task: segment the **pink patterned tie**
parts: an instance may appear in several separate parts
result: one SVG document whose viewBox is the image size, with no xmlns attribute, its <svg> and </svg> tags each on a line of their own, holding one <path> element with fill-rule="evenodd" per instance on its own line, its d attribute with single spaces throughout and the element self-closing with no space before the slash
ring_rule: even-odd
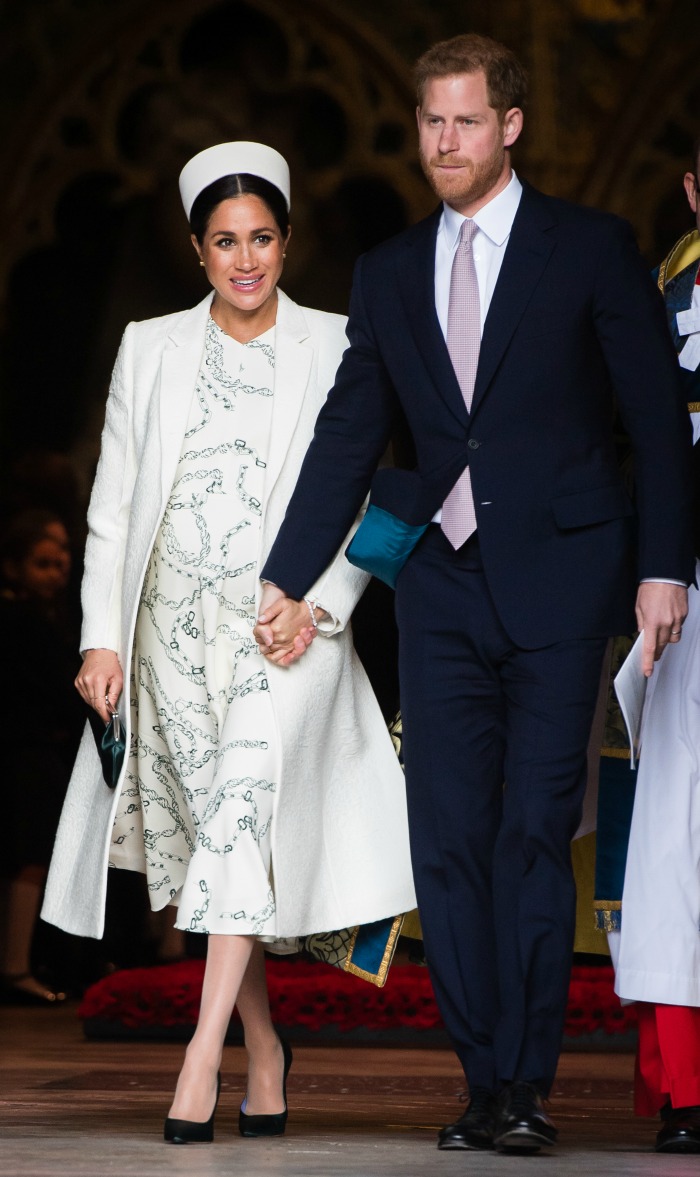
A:
<svg viewBox="0 0 700 1177">
<path fill-rule="evenodd" d="M 452 265 L 447 328 L 447 347 L 468 411 L 471 407 L 480 348 L 480 300 L 472 249 L 472 241 L 478 227 L 474 221 L 466 219 L 462 225 L 459 242 Z M 451 490 L 442 507 L 441 528 L 452 546 L 457 549 L 473 534 L 477 526 L 469 466 L 467 467 Z"/>
</svg>

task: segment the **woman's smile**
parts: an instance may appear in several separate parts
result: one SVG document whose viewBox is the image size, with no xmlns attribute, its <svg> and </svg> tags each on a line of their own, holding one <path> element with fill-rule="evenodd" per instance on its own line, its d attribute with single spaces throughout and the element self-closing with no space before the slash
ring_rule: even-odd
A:
<svg viewBox="0 0 700 1177">
<path fill-rule="evenodd" d="M 257 288 L 264 279 L 264 275 L 260 274 L 251 277 L 238 277 L 230 279 L 231 284 L 237 288 L 246 291 L 250 291 Z"/>
</svg>

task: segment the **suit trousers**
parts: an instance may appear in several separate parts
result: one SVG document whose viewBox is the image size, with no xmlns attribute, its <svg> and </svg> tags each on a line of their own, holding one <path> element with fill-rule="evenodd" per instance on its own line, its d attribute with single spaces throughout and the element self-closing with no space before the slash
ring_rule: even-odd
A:
<svg viewBox="0 0 700 1177">
<path fill-rule="evenodd" d="M 575 890 L 569 845 L 579 822 L 586 779 L 586 754 L 607 638 L 576 639 L 529 651 L 516 647 L 501 624 L 487 584 L 477 534 L 456 552 L 435 525 L 429 528 L 397 579 L 396 605 L 400 642 L 400 677 L 411 852 L 428 963 L 440 1011 L 471 1086 L 480 1085 L 495 1090 L 512 1079 L 532 1081 L 545 1096 L 554 1080 L 566 1007 L 575 921 Z"/>
</svg>

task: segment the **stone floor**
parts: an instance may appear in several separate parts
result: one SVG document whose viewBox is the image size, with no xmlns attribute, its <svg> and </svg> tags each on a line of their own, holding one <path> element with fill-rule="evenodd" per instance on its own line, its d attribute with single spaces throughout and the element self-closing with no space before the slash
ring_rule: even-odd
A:
<svg viewBox="0 0 700 1177">
<path fill-rule="evenodd" d="M 659 1156 L 650 1151 L 657 1125 L 634 1119 L 630 1111 L 633 1063 L 630 1053 L 564 1053 L 550 1107 L 562 1137 L 555 1154 L 525 1158 L 484 1153 L 438 1152 L 435 1147 L 436 1127 L 459 1114 L 460 1072 L 450 1051 L 430 1049 L 298 1046 L 289 1082 L 290 1120 L 286 1136 L 272 1141 L 243 1140 L 233 1131 L 244 1082 L 244 1053 L 240 1047 L 227 1047 L 215 1144 L 175 1148 L 161 1142 L 161 1128 L 183 1047 L 167 1043 L 100 1043 L 84 1041 L 74 1004 L 60 1009 L 32 1010 L 0 1009 L 0 1173 L 5 1177 L 157 1177 L 167 1174 L 197 1177 L 264 1177 L 449 1177 L 453 1175 L 526 1174 L 541 1167 L 550 1177 L 644 1175 L 698 1177 L 700 1157 Z"/>
</svg>

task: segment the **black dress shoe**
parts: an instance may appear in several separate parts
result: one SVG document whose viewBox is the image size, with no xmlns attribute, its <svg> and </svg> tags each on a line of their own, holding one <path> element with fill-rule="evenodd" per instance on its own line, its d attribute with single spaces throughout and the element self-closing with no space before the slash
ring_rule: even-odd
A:
<svg viewBox="0 0 700 1177">
<path fill-rule="evenodd" d="M 700 1153 L 700 1107 L 695 1106 L 687 1107 L 662 1109 L 663 1126 L 656 1136 L 655 1148 L 656 1152 L 677 1153 Z"/>
<path fill-rule="evenodd" d="M 203 1143 L 212 1143 L 214 1136 L 214 1123 L 220 1092 L 221 1080 L 220 1073 L 217 1073 L 217 1079 L 216 1096 L 213 1111 L 208 1121 L 192 1121 L 172 1118 L 168 1117 L 165 1121 L 164 1128 L 164 1141 L 176 1144 Z"/>
<path fill-rule="evenodd" d="M 465 1112 L 459 1120 L 443 1128 L 438 1134 L 438 1148 L 443 1150 L 452 1149 L 485 1150 L 494 1148 L 494 1131 L 496 1122 L 497 1102 L 496 1096 L 487 1088 L 475 1087 L 470 1091 L 470 1102 Z"/>
<path fill-rule="evenodd" d="M 558 1133 L 554 1125 L 544 1110 L 542 1098 L 536 1087 L 529 1082 L 517 1081 L 508 1085 L 500 1095 L 498 1117 L 494 1138 L 495 1147 L 502 1152 L 530 1153 L 538 1151 L 542 1145 L 551 1146 L 556 1142 Z"/>
<path fill-rule="evenodd" d="M 239 1114 L 239 1131 L 241 1135 L 248 1138 L 277 1136 L 282 1135 L 285 1131 L 288 1115 L 287 1107 L 286 1082 L 293 1059 L 292 1050 L 286 1041 L 280 1039 L 283 1052 L 284 1065 L 282 1087 L 284 1109 L 281 1113 L 249 1115 L 245 1110 L 246 1100 L 241 1107 Z"/>
</svg>

